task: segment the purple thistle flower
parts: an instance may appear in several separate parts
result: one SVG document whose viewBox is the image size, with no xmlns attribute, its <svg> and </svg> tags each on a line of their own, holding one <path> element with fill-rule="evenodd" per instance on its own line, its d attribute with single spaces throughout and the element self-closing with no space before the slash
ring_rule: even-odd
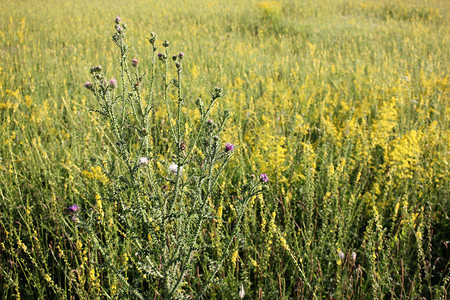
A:
<svg viewBox="0 0 450 300">
<path fill-rule="evenodd" d="M 116 24 L 119 24 L 121 20 L 121 19 L 118 15 L 115 19 Z"/>
<path fill-rule="evenodd" d="M 77 205 L 72 205 L 68 207 L 69 211 L 72 212 L 76 212 L 79 208 L 79 206 Z"/>
<path fill-rule="evenodd" d="M 137 60 L 136 58 L 132 60 L 132 63 L 133 67 L 137 67 L 139 63 L 138 58 Z"/>
<path fill-rule="evenodd" d="M 161 61 L 164 60 L 164 56 L 160 51 L 157 55 L 158 57 Z"/>
<path fill-rule="evenodd" d="M 117 86 L 117 80 L 115 78 L 111 78 L 109 82 L 109 86 L 113 89 L 115 89 Z"/>
<path fill-rule="evenodd" d="M 225 152 L 230 152 L 234 151 L 234 145 L 231 143 L 226 143 L 225 146 Z"/>
<path fill-rule="evenodd" d="M 87 81 L 86 83 L 85 81 L 84 87 L 88 89 L 92 89 L 93 86 L 91 82 Z"/>
<path fill-rule="evenodd" d="M 180 52 L 178 55 L 178 56 L 181 60 L 184 56 L 185 55 L 184 52 Z"/>
<path fill-rule="evenodd" d="M 260 175 L 260 181 L 264 183 L 267 183 L 269 180 L 267 174 L 264 174 L 264 173 Z"/>
</svg>

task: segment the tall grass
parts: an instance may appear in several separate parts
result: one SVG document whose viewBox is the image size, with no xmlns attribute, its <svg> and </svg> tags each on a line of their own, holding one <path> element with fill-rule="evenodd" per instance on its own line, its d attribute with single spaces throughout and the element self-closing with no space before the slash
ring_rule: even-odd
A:
<svg viewBox="0 0 450 300">
<path fill-rule="evenodd" d="M 143 253 L 138 253 L 132 231 L 148 239 L 146 229 L 153 227 L 152 222 L 126 224 L 119 203 L 110 196 L 111 160 L 116 155 L 111 124 L 90 110 L 99 108 L 91 92 L 83 88 L 93 65 L 100 64 L 110 77 L 121 78 L 111 37 L 116 15 L 127 21 L 127 39 L 134 57 L 139 58 L 139 70 L 151 74 L 153 49 L 147 44 L 153 30 L 170 42 L 174 53 L 183 52 L 183 128 L 189 137 L 203 120 L 195 103 L 198 97 L 206 99 L 215 86 L 222 86 L 224 95 L 210 111 L 216 124 L 226 109 L 232 111 L 220 139 L 235 144 L 233 156 L 220 176 L 208 202 L 208 218 L 194 244 L 196 256 L 177 293 L 181 296 L 197 297 L 210 275 L 214 275 L 204 297 L 224 299 L 237 298 L 243 288 L 246 298 L 272 299 L 277 298 L 411 298 L 446 299 L 449 285 L 449 192 L 448 19 L 449 5 L 444 1 L 303 1 L 171 1 L 159 2 L 133 1 L 125 3 L 57 1 L 4 2 L 0 14 L 0 120 L 0 291 L 2 298 L 132 298 L 139 294 L 163 297 L 164 285 L 155 284 L 157 275 L 138 268 Z M 148 123 L 155 166 L 162 174 L 175 159 L 180 140 L 172 136 L 164 101 L 155 102 L 152 121 Z M 245 211 L 240 209 L 244 185 L 257 179 L 246 175 L 268 173 L 268 188 L 251 198 Z M 143 155 L 132 149 L 135 163 Z M 235 235 L 236 223 L 241 219 L 240 233 Z M 178 103 L 176 98 L 166 98 L 170 105 Z M 130 149 L 139 141 L 130 139 Z M 223 261 L 216 274 L 217 261 Z"/>
</svg>

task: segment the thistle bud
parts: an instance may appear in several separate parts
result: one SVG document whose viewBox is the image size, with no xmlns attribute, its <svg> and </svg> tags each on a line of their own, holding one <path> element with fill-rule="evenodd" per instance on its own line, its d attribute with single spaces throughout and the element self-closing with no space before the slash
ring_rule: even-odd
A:
<svg viewBox="0 0 450 300">
<path fill-rule="evenodd" d="M 84 87 L 90 90 L 91 90 L 93 86 L 91 82 L 87 81 L 84 85 Z"/>
<path fill-rule="evenodd" d="M 167 40 L 165 41 L 164 41 L 162 45 L 167 48 L 167 46 L 168 48 L 170 44 Z"/>
<path fill-rule="evenodd" d="M 113 89 L 115 89 L 117 86 L 117 80 L 115 78 L 111 78 L 111 80 L 109 82 L 109 86 Z"/>
<path fill-rule="evenodd" d="M 137 67 L 139 64 L 139 62 L 136 58 L 132 60 L 132 63 L 133 67 Z"/>
</svg>

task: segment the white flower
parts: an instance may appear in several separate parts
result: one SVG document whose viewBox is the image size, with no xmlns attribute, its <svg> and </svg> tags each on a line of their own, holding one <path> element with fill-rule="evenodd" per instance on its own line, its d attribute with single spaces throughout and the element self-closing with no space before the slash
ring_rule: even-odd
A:
<svg viewBox="0 0 450 300">
<path fill-rule="evenodd" d="M 148 163 L 148 158 L 146 157 L 140 157 L 139 160 L 139 164 L 142 165 L 147 165 Z"/>
<path fill-rule="evenodd" d="M 169 165 L 169 168 L 168 168 L 171 173 L 176 174 L 177 174 L 178 170 L 178 165 L 174 163 L 173 163 Z M 180 167 L 180 174 L 183 169 L 183 167 Z"/>
<path fill-rule="evenodd" d="M 351 255 L 352 257 L 353 263 L 355 263 L 357 255 L 355 251 L 353 251 Z"/>
<path fill-rule="evenodd" d="M 243 299 L 245 295 L 245 292 L 244 287 L 241 283 L 239 293 L 239 298 Z"/>
</svg>

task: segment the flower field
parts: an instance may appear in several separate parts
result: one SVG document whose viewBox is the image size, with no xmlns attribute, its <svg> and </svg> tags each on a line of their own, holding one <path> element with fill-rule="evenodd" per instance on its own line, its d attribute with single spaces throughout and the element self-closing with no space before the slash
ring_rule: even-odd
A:
<svg viewBox="0 0 450 300">
<path fill-rule="evenodd" d="M 450 185 L 449 24 L 450 4 L 443 0 L 414 1 L 298 0 L 261 1 L 211 0 L 123 1 L 2 1 L 0 16 L 0 293 L 1 299 L 423 299 L 447 299 L 450 282 Z"/>
</svg>

